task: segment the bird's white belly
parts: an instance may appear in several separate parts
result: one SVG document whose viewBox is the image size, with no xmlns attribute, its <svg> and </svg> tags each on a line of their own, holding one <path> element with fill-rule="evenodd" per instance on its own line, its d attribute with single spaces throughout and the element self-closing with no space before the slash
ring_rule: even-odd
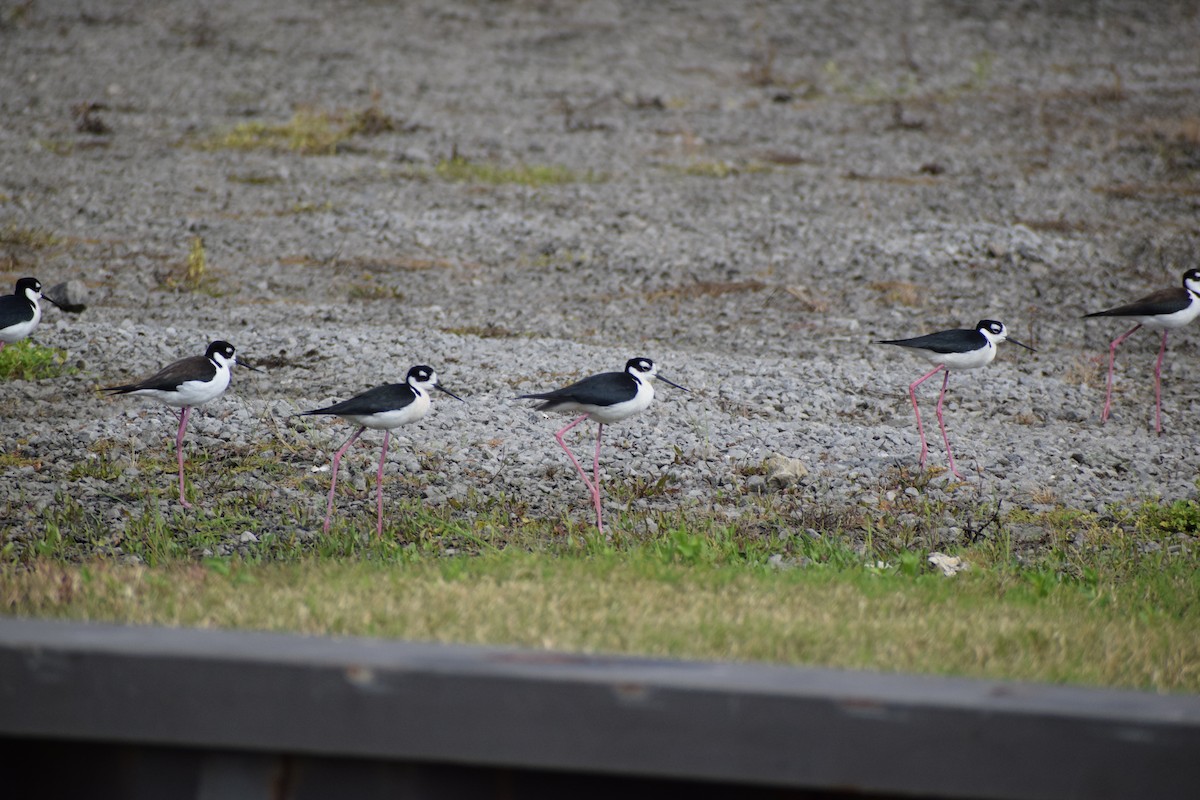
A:
<svg viewBox="0 0 1200 800">
<path fill-rule="evenodd" d="M 389 430 L 411 423 L 423 417 L 430 408 L 430 401 L 428 397 L 418 396 L 408 405 L 401 409 L 365 415 L 344 416 L 344 419 L 360 426 L 372 429 Z"/>
<path fill-rule="evenodd" d="M 938 356 L 937 363 L 944 363 L 947 369 L 976 369 L 987 366 L 996 358 L 996 346 L 992 346 L 981 350 L 975 350 L 971 353 L 948 353 Z"/>
<path fill-rule="evenodd" d="M 1187 308 L 1168 315 L 1141 317 L 1130 317 L 1135 321 L 1152 330 L 1173 330 L 1185 326 L 1194 320 L 1200 313 L 1200 302 L 1193 301 Z"/>
<path fill-rule="evenodd" d="M 229 385 L 230 377 L 228 371 L 221 371 L 210 381 L 183 381 L 174 393 L 153 389 L 136 390 L 132 394 L 151 397 L 173 407 L 196 406 L 202 405 L 221 395 Z"/>
<path fill-rule="evenodd" d="M 27 337 L 37 326 L 41 318 L 41 310 L 40 307 L 34 310 L 33 316 L 30 320 L 13 325 L 0 331 L 0 341 L 7 343 L 14 343 Z"/>
<path fill-rule="evenodd" d="M 636 396 L 629 400 L 609 406 L 590 406 L 586 408 L 590 419 L 602 424 L 610 424 L 621 421 L 648 408 L 653 398 L 653 388 L 646 385 Z"/>
<path fill-rule="evenodd" d="M 929 352 L 922 352 L 921 355 L 932 364 L 942 364 L 949 370 L 957 371 L 974 369 L 982 367 L 988 364 L 994 359 L 996 352 L 995 346 L 990 346 L 985 348 L 967 353 L 954 353 L 940 354 Z"/>
</svg>

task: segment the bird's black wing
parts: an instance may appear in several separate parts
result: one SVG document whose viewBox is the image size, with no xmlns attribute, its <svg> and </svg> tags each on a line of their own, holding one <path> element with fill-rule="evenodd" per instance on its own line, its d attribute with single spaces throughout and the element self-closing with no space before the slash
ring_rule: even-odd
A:
<svg viewBox="0 0 1200 800">
<path fill-rule="evenodd" d="M 1089 313 L 1085 317 L 1113 316 L 1118 317 L 1157 316 L 1164 316 L 1186 309 L 1191 302 L 1189 292 L 1181 286 L 1158 291 L 1125 305 L 1097 312 Z"/>
<path fill-rule="evenodd" d="M 25 296 L 11 295 L 0 296 L 0 329 L 4 329 L 27 321 L 31 315 L 31 308 Z"/>
<path fill-rule="evenodd" d="M 313 415 L 362 416 L 401 409 L 412 403 L 415 398 L 414 392 L 407 383 L 394 383 L 375 387 L 353 397 L 326 407 L 301 412 L 300 415 Z"/>
<path fill-rule="evenodd" d="M 610 372 L 590 376 L 568 386 L 548 392 L 523 395 L 518 399 L 537 399 L 547 401 L 537 407 L 538 410 L 552 410 L 558 406 L 572 402 L 587 405 L 608 405 L 628 399 L 637 393 L 637 384 L 635 379 L 626 372 Z"/>
<path fill-rule="evenodd" d="M 896 340 L 886 340 L 877 342 L 887 344 L 925 350 L 939 354 L 945 354 L 967 352 L 978 348 L 986 344 L 986 339 L 978 330 L 964 329 L 953 329 L 934 333 L 912 338 Z"/>
<path fill-rule="evenodd" d="M 105 387 L 105 391 L 121 394 L 142 390 L 176 391 L 182 383 L 191 380 L 211 380 L 216 374 L 216 365 L 205 356 L 198 355 L 181 359 L 168 365 L 154 374 L 138 382 L 121 386 Z"/>
</svg>

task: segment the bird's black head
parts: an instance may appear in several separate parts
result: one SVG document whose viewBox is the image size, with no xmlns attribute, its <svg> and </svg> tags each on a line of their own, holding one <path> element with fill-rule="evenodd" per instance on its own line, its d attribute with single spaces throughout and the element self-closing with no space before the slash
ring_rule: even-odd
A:
<svg viewBox="0 0 1200 800">
<path fill-rule="evenodd" d="M 30 277 L 24 277 L 17 281 L 15 287 L 15 294 L 19 296 L 26 296 L 26 292 L 32 292 L 39 297 L 42 291 L 42 285 L 36 278 Z"/>
<path fill-rule="evenodd" d="M 228 342 L 221 340 L 216 340 L 211 343 L 206 352 L 206 357 L 216 362 L 218 356 L 226 362 L 232 362 L 235 357 L 235 348 Z"/>
<path fill-rule="evenodd" d="M 653 361 L 647 358 L 633 358 L 628 361 L 625 367 L 625 371 L 629 373 L 644 374 L 653 375 L 657 371 Z"/>
<path fill-rule="evenodd" d="M 1194 269 L 1189 269 L 1183 273 L 1182 280 L 1184 288 L 1191 292 L 1200 294 L 1200 270 Z"/>
<path fill-rule="evenodd" d="M 1006 328 L 1001 322 L 993 320 L 981 320 L 975 329 L 982 333 L 986 331 L 998 337 L 1006 334 Z"/>
<path fill-rule="evenodd" d="M 411 368 L 407 374 L 406 381 L 409 385 L 418 389 L 424 389 L 433 388 L 463 402 L 462 398 L 438 384 L 438 378 L 432 367 L 425 365 L 418 365 Z"/>
<path fill-rule="evenodd" d="M 406 380 L 408 383 L 423 384 L 436 383 L 436 374 L 431 366 L 423 365 L 418 365 L 412 367 L 407 374 Z"/>
</svg>

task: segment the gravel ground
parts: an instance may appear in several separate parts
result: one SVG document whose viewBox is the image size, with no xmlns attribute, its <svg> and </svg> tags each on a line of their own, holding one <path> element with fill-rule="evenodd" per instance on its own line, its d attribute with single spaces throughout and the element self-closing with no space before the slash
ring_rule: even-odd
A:
<svg viewBox="0 0 1200 800">
<path fill-rule="evenodd" d="M 651 411 L 608 430 L 603 466 L 608 483 L 669 476 L 672 493 L 637 501 L 636 509 L 687 507 L 733 514 L 770 456 L 798 459 L 807 470 L 793 501 L 867 505 L 900 486 L 896 467 L 915 465 L 919 443 L 906 388 L 927 365 L 877 341 L 1000 318 L 1035 354 L 1007 345 L 988 369 L 953 375 L 945 412 L 965 488 L 940 475 L 924 490 L 937 497 L 1001 499 L 1010 507 L 1102 509 L 1107 503 L 1196 496 L 1200 398 L 1188 364 L 1199 354 L 1195 327 L 1175 334 L 1163 372 L 1164 435 L 1154 436 L 1152 376 L 1158 336 L 1139 331 L 1120 350 L 1113 418 L 1099 425 L 1108 344 L 1123 323 L 1079 317 L 1177 283 L 1200 246 L 1200 8 L 1195 3 L 1087 2 L 968 3 L 538 2 L 34 2 L 0 5 L 0 280 L 85 281 L 90 305 L 78 316 L 49 309 L 34 341 L 67 350 L 73 375 L 0 386 L 0 529 L 19 539 L 41 529 L 46 508 L 62 492 L 119 526 L 132 493 L 161 483 L 163 510 L 174 510 L 171 412 L 145 399 L 103 397 L 97 387 L 128 381 L 224 337 L 265 373 L 237 372 L 231 390 L 193 416 L 187 440 L 202 515 L 220 503 L 200 456 L 231 472 L 240 456 L 267 448 L 306 480 L 275 481 L 248 470 L 235 483 L 259 494 L 263 529 L 321 522 L 330 453 L 351 431 L 345 423 L 289 421 L 285 415 L 397 380 L 415 363 L 429 363 L 466 404 L 440 396 L 427 419 L 402 431 L 388 458 L 390 501 L 408 492 L 435 501 L 506 496 L 588 520 L 588 496 L 551 436 L 564 422 L 513 398 L 648 356 L 691 394 L 662 385 Z M 391 130 L 361 132 L 326 155 L 198 147 L 241 123 L 285 123 L 301 108 L 346 115 L 372 108 Z M 581 180 L 537 186 L 443 179 L 435 167 L 454 154 L 478 164 L 563 166 Z M 357 498 L 340 500 L 340 512 L 371 516 L 379 434 L 368 434 L 346 461 Z M 178 286 L 193 237 L 204 243 L 210 280 L 197 292 Z M 921 392 L 933 467 L 945 465 L 929 381 Z M 124 468 L 110 481 L 80 476 L 78 465 L 105 452 Z M 587 458 L 594 429 L 587 425 L 578 447 Z"/>
</svg>

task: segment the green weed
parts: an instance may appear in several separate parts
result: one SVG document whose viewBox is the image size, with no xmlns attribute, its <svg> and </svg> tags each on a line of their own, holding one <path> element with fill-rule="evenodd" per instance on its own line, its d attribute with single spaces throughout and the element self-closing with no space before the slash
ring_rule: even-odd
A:
<svg viewBox="0 0 1200 800">
<path fill-rule="evenodd" d="M 66 364 L 67 354 L 65 350 L 37 345 L 27 338 L 18 342 L 6 345 L 0 352 L 0 379 L 29 381 L 60 377 L 73 371 Z"/>
<path fill-rule="evenodd" d="M 591 170 L 579 173 L 562 166 L 521 164 L 506 167 L 495 164 L 470 161 L 458 155 L 439 161 L 434 170 L 437 176 L 448 181 L 493 184 L 516 184 L 534 187 L 580 182 L 598 182 L 602 178 Z"/>
<path fill-rule="evenodd" d="M 230 130 L 209 135 L 195 141 L 193 145 L 202 150 L 265 150 L 291 152 L 303 155 L 335 155 L 346 140 L 356 135 L 373 135 L 398 129 L 396 123 L 376 106 L 372 105 L 366 109 L 352 113 L 327 111 L 305 106 L 297 109 L 290 120 L 284 123 L 272 123 L 257 121 L 239 123 Z"/>
</svg>

